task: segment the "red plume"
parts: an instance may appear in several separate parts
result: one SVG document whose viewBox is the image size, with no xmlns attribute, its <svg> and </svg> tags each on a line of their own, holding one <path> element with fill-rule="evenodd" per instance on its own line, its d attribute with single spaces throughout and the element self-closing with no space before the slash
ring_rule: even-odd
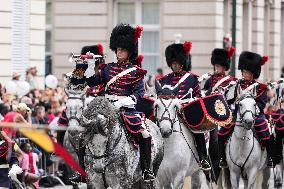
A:
<svg viewBox="0 0 284 189">
<path fill-rule="evenodd" d="M 97 44 L 99 54 L 103 54 L 104 48 L 103 50 L 103 45 L 99 43 L 98 46 Z"/>
<path fill-rule="evenodd" d="M 144 57 L 141 53 L 139 56 L 138 54 L 137 61 L 137 65 L 138 67 L 142 67 L 142 62 L 144 58 Z"/>
<path fill-rule="evenodd" d="M 269 56 L 263 56 L 261 61 L 260 62 L 261 67 L 263 65 L 269 60 Z"/>
<path fill-rule="evenodd" d="M 236 48 L 234 46 L 231 46 L 228 51 L 228 57 L 231 58 L 233 58 L 231 57 L 235 54 Z"/>
<path fill-rule="evenodd" d="M 183 45 L 184 52 L 187 54 L 189 54 L 191 50 L 192 46 L 192 42 L 186 41 L 185 41 Z"/>
<path fill-rule="evenodd" d="M 142 34 L 143 28 L 144 27 L 140 26 L 137 25 L 135 29 L 135 34 L 134 38 L 136 43 L 137 43 L 139 38 L 140 38 Z"/>
</svg>

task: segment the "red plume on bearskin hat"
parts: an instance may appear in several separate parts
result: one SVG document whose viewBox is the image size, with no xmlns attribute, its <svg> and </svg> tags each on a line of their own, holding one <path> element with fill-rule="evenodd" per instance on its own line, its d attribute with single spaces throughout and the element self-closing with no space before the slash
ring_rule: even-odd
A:
<svg viewBox="0 0 284 189">
<path fill-rule="evenodd" d="M 171 67 L 172 62 L 175 61 L 176 61 L 182 65 L 183 65 L 183 70 L 187 71 L 191 70 L 191 57 L 190 52 L 192 47 L 192 43 L 190 42 L 186 42 L 183 44 L 175 44 L 175 43 L 168 46 L 165 51 L 166 60 L 169 67 Z"/>
<path fill-rule="evenodd" d="M 226 68 L 226 71 L 229 70 L 230 66 L 231 59 L 236 50 L 233 46 L 228 50 L 221 48 L 216 48 L 212 51 L 211 60 L 211 64 L 214 65 L 218 64 Z"/>
<path fill-rule="evenodd" d="M 255 79 L 259 78 L 261 71 L 261 66 L 265 64 L 268 60 L 268 56 L 262 56 L 256 53 L 247 51 L 243 51 L 240 56 L 239 58 L 239 62 L 238 69 L 241 70 L 247 70 L 253 73 Z"/>
</svg>

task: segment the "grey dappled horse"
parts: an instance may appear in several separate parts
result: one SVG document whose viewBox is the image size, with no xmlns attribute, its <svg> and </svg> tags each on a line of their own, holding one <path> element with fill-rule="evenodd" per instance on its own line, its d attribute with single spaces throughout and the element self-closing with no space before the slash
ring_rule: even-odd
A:
<svg viewBox="0 0 284 189">
<path fill-rule="evenodd" d="M 238 89 L 238 98 L 239 110 L 237 114 L 236 125 L 234 129 L 233 133 L 226 146 L 226 157 L 228 164 L 230 172 L 230 178 L 232 186 L 235 189 L 239 188 L 239 181 L 240 177 L 245 177 L 244 182 L 245 188 L 253 189 L 257 187 L 256 184 L 260 184 L 261 182 L 256 181 L 258 173 L 266 167 L 266 161 L 267 155 L 266 151 L 261 150 L 261 146 L 254 136 L 252 129 L 254 122 L 254 118 L 257 113 L 257 109 L 255 99 L 255 87 L 254 89 L 254 94 L 246 92 L 243 95 L 240 86 Z M 261 188 L 259 186 L 257 188 Z"/>
<path fill-rule="evenodd" d="M 92 101 L 91 101 L 87 108 L 83 113 L 82 120 L 82 125 L 86 130 L 86 136 L 85 140 L 86 152 L 85 161 L 86 171 L 89 176 L 91 188 L 98 189 L 112 188 L 113 189 L 128 189 L 132 188 L 134 189 L 151 187 L 149 188 L 155 188 L 156 183 L 148 185 L 143 182 L 142 173 L 139 161 L 139 152 L 132 143 L 129 138 L 130 136 L 123 125 L 119 110 L 116 109 L 108 100 L 103 97 L 97 97 Z M 158 127 L 154 123 L 147 119 L 145 123 L 149 129 L 154 143 L 152 147 L 152 163 L 154 172 L 156 175 L 163 157 L 163 141 Z"/>
</svg>

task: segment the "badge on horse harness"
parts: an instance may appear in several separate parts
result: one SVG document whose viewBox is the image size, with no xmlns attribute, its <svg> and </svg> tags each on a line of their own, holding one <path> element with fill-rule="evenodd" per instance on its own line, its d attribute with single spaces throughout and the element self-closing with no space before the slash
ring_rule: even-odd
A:
<svg viewBox="0 0 284 189">
<path fill-rule="evenodd" d="M 218 115 L 226 115 L 226 110 L 225 106 L 222 101 L 218 99 L 218 100 L 215 101 L 214 106 L 215 110 Z"/>
</svg>

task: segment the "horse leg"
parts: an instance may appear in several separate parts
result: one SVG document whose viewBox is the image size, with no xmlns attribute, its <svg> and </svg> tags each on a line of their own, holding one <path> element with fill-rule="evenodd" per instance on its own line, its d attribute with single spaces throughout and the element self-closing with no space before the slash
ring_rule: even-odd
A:
<svg viewBox="0 0 284 189">
<path fill-rule="evenodd" d="M 230 173 L 230 178 L 232 186 L 233 189 L 238 189 L 239 187 L 240 173 L 240 171 L 238 171 L 234 170 L 233 172 L 233 169 Z"/>
<path fill-rule="evenodd" d="M 202 172 L 199 170 L 194 173 L 193 174 L 191 177 L 191 188 L 193 189 L 197 189 L 201 188 L 201 183 L 202 185 L 201 180 L 201 176 Z"/>
<path fill-rule="evenodd" d="M 254 189 L 255 187 L 256 180 L 257 176 L 259 176 L 260 179 L 261 177 L 261 175 L 259 175 L 258 174 L 257 167 L 255 167 L 251 168 L 251 169 L 247 171 L 247 176 L 248 178 L 247 183 L 248 181 L 247 188 L 250 189 Z"/>
<path fill-rule="evenodd" d="M 180 174 L 177 174 L 177 175 L 174 180 L 173 185 L 175 189 L 182 189 L 184 182 L 186 174 L 185 171 L 184 172 L 180 172 Z"/>
<path fill-rule="evenodd" d="M 276 168 L 272 171 L 276 171 L 273 173 L 273 177 L 275 173 L 274 188 L 282 188 L 282 170 L 283 172 L 282 165 L 280 164 L 278 164 L 274 167 Z"/>
<path fill-rule="evenodd" d="M 263 177 L 263 178 L 261 186 L 262 189 L 268 189 L 269 187 L 269 182 L 268 184 L 271 173 L 270 175 L 270 168 L 266 167 L 263 171 L 262 169 Z M 259 183 L 258 179 L 257 182 L 258 183 Z"/>
</svg>

